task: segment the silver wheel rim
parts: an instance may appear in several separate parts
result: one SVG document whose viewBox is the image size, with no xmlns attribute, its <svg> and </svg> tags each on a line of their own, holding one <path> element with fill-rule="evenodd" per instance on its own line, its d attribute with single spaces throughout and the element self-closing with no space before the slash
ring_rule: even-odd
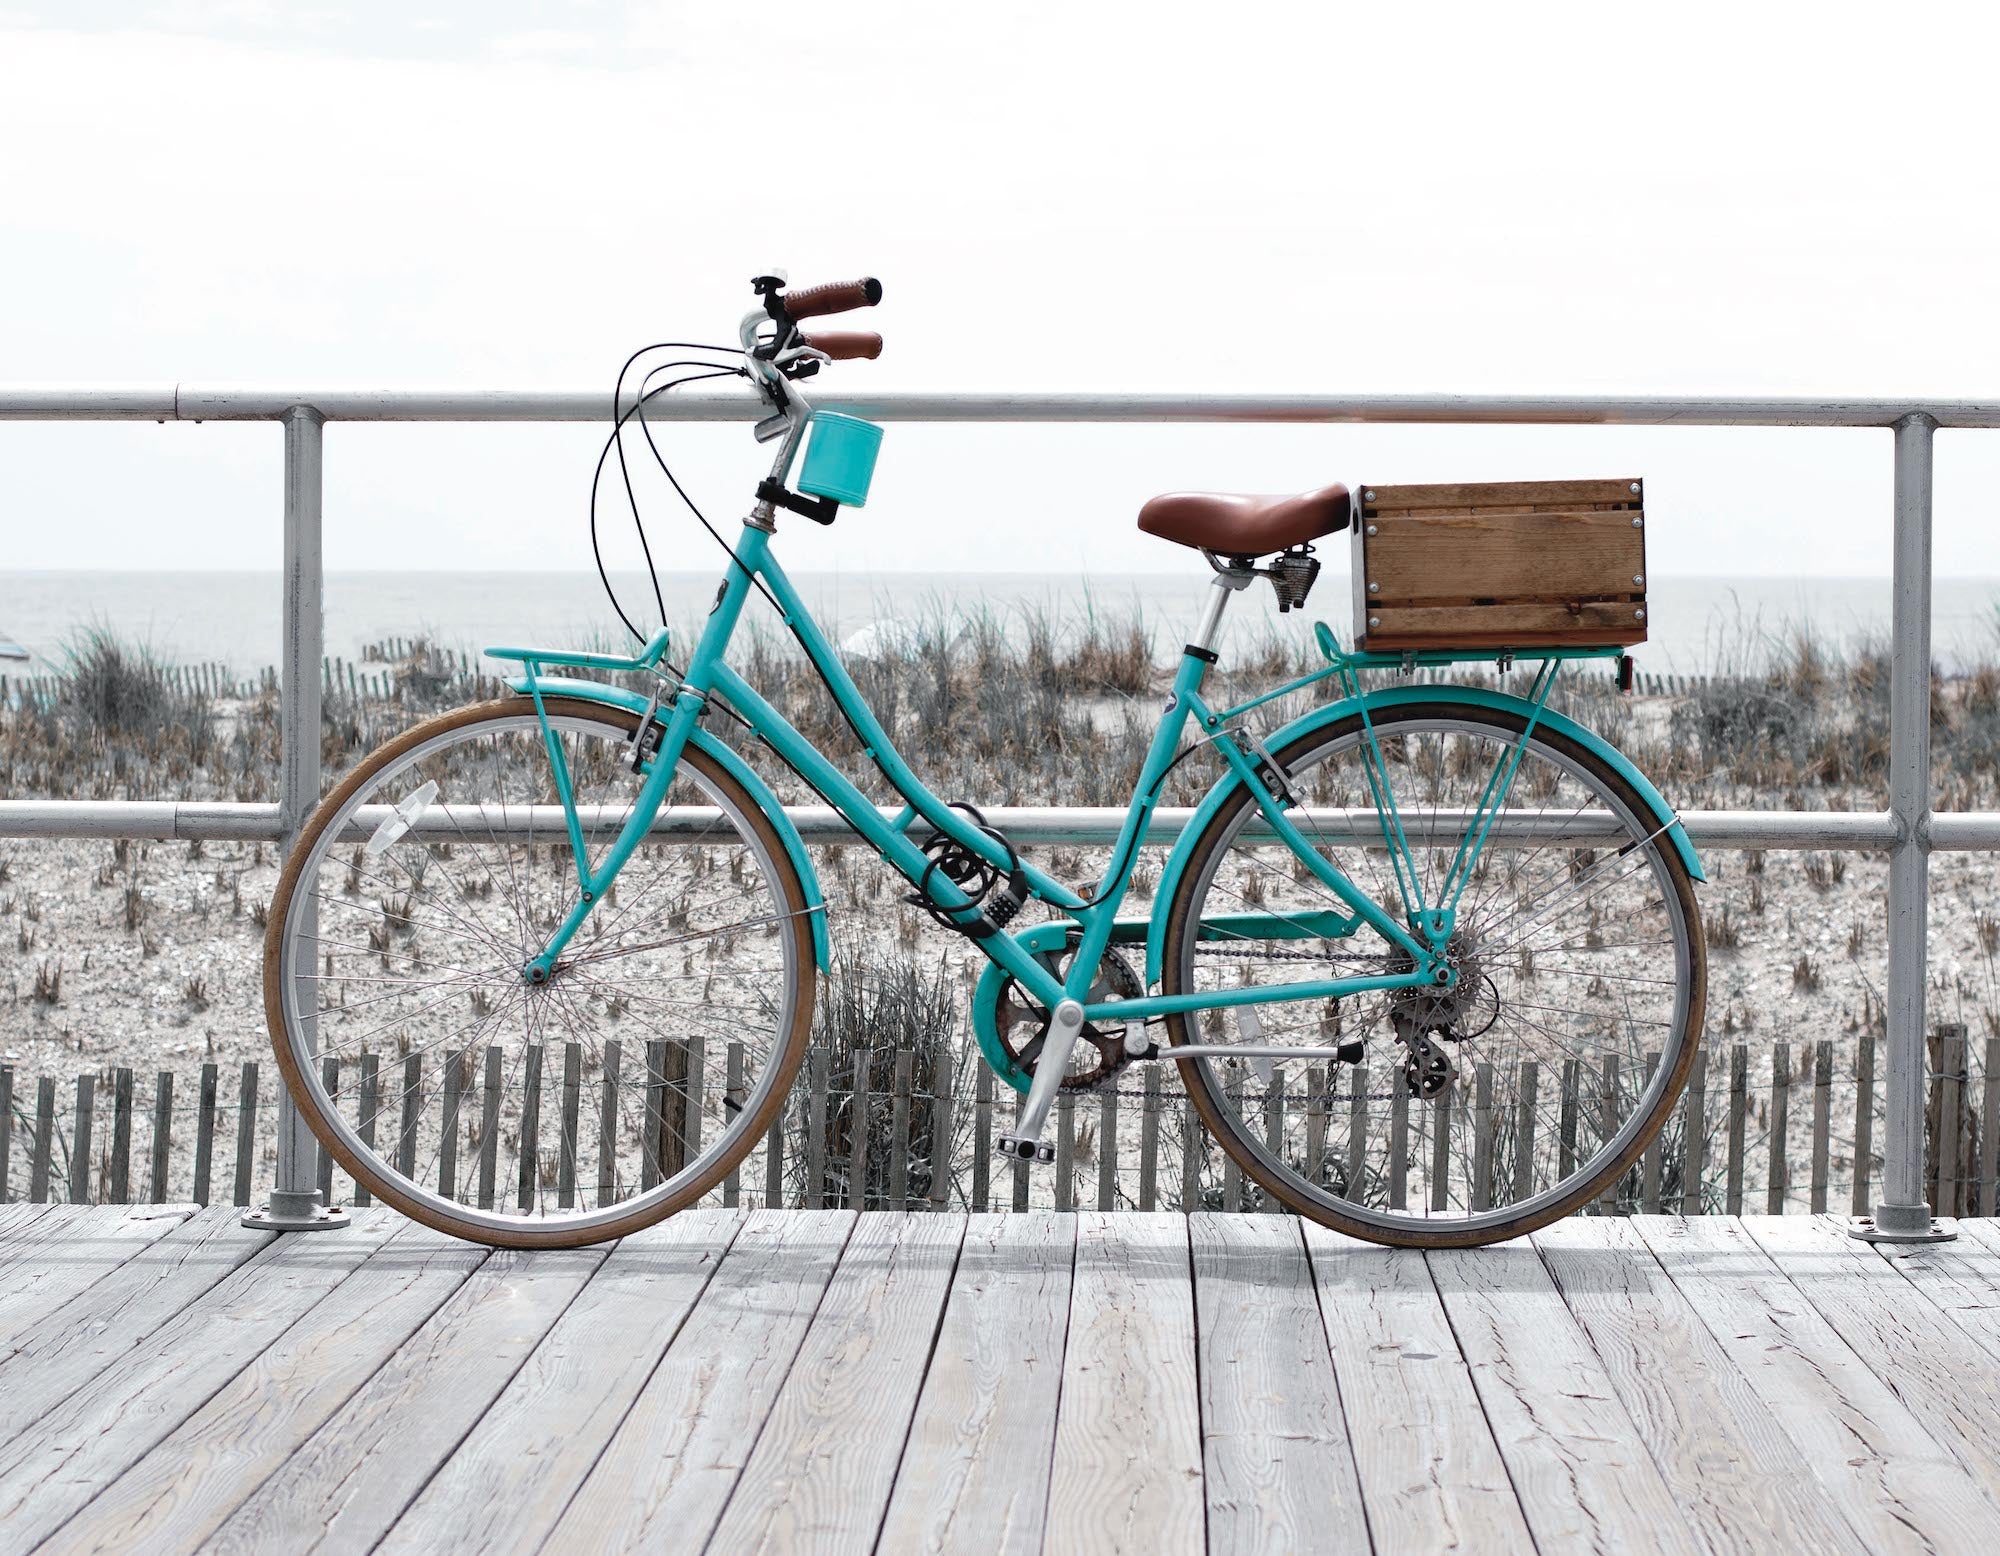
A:
<svg viewBox="0 0 2000 1556">
<path fill-rule="evenodd" d="M 642 1218 L 692 1190 L 719 1180 L 731 1159 L 750 1146 L 750 1128 L 787 1065 L 785 1047 L 795 1019 L 801 972 L 790 920 L 804 912 L 787 906 L 782 884 L 791 879 L 789 863 L 775 858 L 741 806 L 690 762 L 676 773 L 676 792 L 689 785 L 718 813 L 717 841 L 748 852 L 771 911 L 745 917 L 755 927 L 776 919 L 777 990 L 762 1025 L 769 1036 L 754 1078 L 736 1098 L 732 1117 L 716 1133 L 703 1129 L 700 1152 L 654 1186 L 587 1208 L 582 1202 L 594 1197 L 594 1177 L 585 1177 L 585 1142 L 595 1130 L 596 1094 L 580 1110 L 576 1157 L 577 1206 L 561 1210 L 536 1173 L 537 1214 L 513 1208 L 521 1156 L 517 1147 L 511 1170 L 495 1173 L 495 1206 L 488 1208 L 443 1196 L 428 1179 L 438 1170 L 438 1152 L 418 1152 L 415 1177 L 402 1173 L 395 1159 L 400 1121 L 392 1085 L 384 1092 L 375 1145 L 368 1144 L 323 1083 L 319 1045 L 309 1041 L 300 998 L 302 985 L 316 985 L 315 973 L 300 974 L 301 927 L 327 896 L 314 887 L 336 851 L 359 845 L 362 832 L 374 833 L 390 790 L 427 760 L 456 747 L 509 734 L 540 740 L 540 726 L 532 714 L 507 714 L 450 728 L 402 753 L 355 792 L 319 833 L 299 875 L 285 915 L 280 982 L 286 1042 L 313 1112 L 321 1124 L 400 1193 L 440 1220 L 482 1230 L 520 1235 L 542 1230 L 573 1241 Z M 551 716 L 550 724 L 564 735 L 624 745 L 630 736 L 624 725 L 566 714 Z M 561 1072 L 544 1064 L 538 1141 L 560 1132 Z M 626 1051 L 620 1085 L 631 1092 L 646 1080 L 644 1044 Z M 721 1096 L 723 1053 L 710 1047 L 703 1092 Z M 459 1127 L 479 1109 L 481 1084 L 476 1076 L 462 1094 Z M 567 858 L 568 840 L 559 832 L 536 835 L 529 847 L 555 846 Z M 477 1159 L 460 1152 L 458 1178 L 466 1182 Z M 318 967 L 327 936 L 322 928 L 308 966 Z M 387 1055 L 380 1074 L 391 1083 L 399 1056 Z M 665 845 L 666 855 L 686 857 L 689 845 Z M 355 815 L 367 806 L 376 808 L 359 824 Z M 607 899 L 592 918 L 614 909 Z"/>
<path fill-rule="evenodd" d="M 1387 1210 L 1326 1190 L 1274 1155 L 1232 1098 L 1229 1083 L 1209 1059 L 1186 1060 L 1200 1075 L 1238 1150 L 1298 1197 L 1364 1226 L 1399 1235 L 1416 1231 L 1472 1233 L 1497 1230 L 1552 1211 L 1629 1150 L 1650 1129 L 1685 1048 L 1694 1038 L 1686 1029 L 1691 1000 L 1692 936 L 1664 856 L 1665 840 L 1658 838 L 1637 852 L 1664 909 L 1674 958 L 1672 1005 L 1656 1071 L 1636 1088 L 1636 1099 L 1614 1132 L 1576 1160 L 1570 1172 L 1536 1193 L 1477 1212 L 1460 1205 L 1437 1210 L 1414 1199 L 1401 1210 Z M 1247 804 L 1238 810 L 1186 888 L 1200 911 L 1187 914 L 1179 949 L 1184 975 L 1192 977 L 1197 964 L 1196 931 L 1203 913 L 1234 910 L 1208 903 L 1216 875 L 1257 811 Z M 1570 755 L 1536 738 L 1527 742 L 1522 767 L 1535 758 L 1554 766 L 1605 807 L 1630 839 L 1648 839 L 1658 828 Z M 1517 738 L 1519 730 L 1464 709 L 1450 716 L 1435 714 L 1376 720 L 1378 735 L 1385 739 L 1411 734 L 1460 734 L 1487 740 Z M 1337 756 L 1358 750 L 1366 734 L 1344 726 L 1316 745 L 1284 758 L 1299 780 Z M 1374 1086 L 1386 1055 L 1402 1046 L 1383 1034 L 1366 1061 Z M 1328 1105 L 1327 1118 L 1351 1100 L 1352 1066 L 1326 1067 L 1340 1082 L 1340 1100 Z M 1352 845 L 1334 854 L 1358 885 L 1374 884 L 1351 867 Z M 1538 1092 L 1539 1116 L 1558 1117 L 1549 1104 L 1553 1086 Z M 1364 928 L 1355 938 L 1377 950 L 1380 938 Z M 1301 1061 L 1283 1061 L 1280 1073 L 1303 1069 Z M 1578 1107 L 1594 1106 L 1597 1099 L 1586 1091 Z M 1409 802 L 1399 788 L 1397 796 L 1410 822 Z M 1415 1120 L 1422 1105 L 1412 1098 L 1408 1114 Z M 1635 868 L 1616 880 L 1636 879 L 1641 872 Z M 1392 1066 L 1389 1087 L 1400 1085 Z M 1293 976 L 1324 977 L 1323 970 Z M 1213 1031 L 1196 1040 L 1217 1041 Z M 1470 1104 L 1472 1087 L 1461 1091 Z"/>
</svg>

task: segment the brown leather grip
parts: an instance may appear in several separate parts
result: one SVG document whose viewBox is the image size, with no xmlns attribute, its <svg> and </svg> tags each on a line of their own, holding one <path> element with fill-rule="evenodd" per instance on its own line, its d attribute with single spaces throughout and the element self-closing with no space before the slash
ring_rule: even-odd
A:
<svg viewBox="0 0 2000 1556">
<path fill-rule="evenodd" d="M 883 348 L 883 338 L 879 333 L 852 331 L 824 331 L 816 333 L 801 330 L 798 337 L 803 344 L 835 360 L 862 359 L 873 360 L 878 358 Z"/>
<path fill-rule="evenodd" d="M 782 302 L 788 316 L 795 321 L 849 311 L 878 304 L 882 295 L 881 283 L 872 277 L 856 281 L 829 283 L 784 293 Z"/>
</svg>

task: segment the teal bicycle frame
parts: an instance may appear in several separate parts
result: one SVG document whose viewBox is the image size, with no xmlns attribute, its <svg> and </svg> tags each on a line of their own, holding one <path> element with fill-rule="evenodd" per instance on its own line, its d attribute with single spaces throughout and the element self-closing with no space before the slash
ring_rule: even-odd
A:
<svg viewBox="0 0 2000 1556">
<path fill-rule="evenodd" d="M 489 655 L 521 661 L 524 674 L 509 683 L 534 701 L 565 818 L 579 884 L 579 899 L 521 973 L 528 982 L 544 983 L 560 968 L 563 952 L 654 823 L 699 720 L 721 701 L 991 961 L 987 978 L 1007 975 L 1054 1020 L 1052 1058 L 1065 1055 L 1084 1023 L 1134 1023 L 1206 1010 L 1279 1001 L 1321 1000 L 1428 985 L 1450 987 L 1457 975 L 1445 955 L 1460 895 L 1475 872 L 1531 734 L 1544 723 L 1604 755 L 1644 799 L 1697 880 L 1701 870 L 1671 808 L 1621 753 L 1546 706 L 1558 671 L 1571 658 L 1616 658 L 1618 648 L 1544 648 L 1403 654 L 1344 652 L 1324 623 L 1315 628 L 1328 665 L 1233 707 L 1216 710 L 1201 694 L 1226 599 L 1254 579 L 1246 564 L 1218 565 L 1207 621 L 1183 653 L 1112 851 L 1112 864 L 1088 899 L 1015 854 L 1013 848 L 936 795 L 908 768 L 771 550 L 777 508 L 770 491 L 782 485 L 811 414 L 794 389 L 774 396 L 782 414 L 767 425 L 787 434 L 755 511 L 744 523 L 719 593 L 678 683 L 662 669 L 668 636 L 661 632 L 635 657 L 489 648 Z M 1158 981 L 1165 914 L 1200 826 L 1240 787 L 1271 832 L 1340 905 L 1301 913 L 1234 913 L 1205 918 L 1196 931 L 1202 939 L 1344 940 L 1366 928 L 1408 960 L 1402 971 L 1177 994 L 1160 992 L 1091 1000 L 1105 952 L 1115 942 L 1147 941 L 1147 990 Z M 1525 727 L 1498 759 L 1433 901 L 1426 901 L 1370 712 L 1408 700 L 1415 689 L 1363 692 L 1362 670 L 1519 658 L 1540 664 L 1528 699 L 1461 688 L 1462 697 L 1522 714 Z M 1240 716 L 1330 677 L 1339 677 L 1344 699 L 1296 720 L 1271 738 L 1282 743 L 1333 719 L 1358 715 L 1364 731 L 1363 766 L 1400 897 L 1400 918 L 1351 881 L 1300 829 L 1287 776 L 1258 738 L 1231 730 Z M 905 805 L 887 818 L 858 787 L 727 663 L 727 652 L 752 588 L 760 583 L 826 684 L 867 755 Z M 564 756 L 543 699 L 556 694 L 605 701 L 642 714 L 639 738 L 660 733 L 629 818 L 595 868 L 590 865 Z M 1149 920 L 1119 920 L 1145 830 L 1190 726 L 1227 767 L 1169 861 Z M 962 891 L 909 834 L 921 822 L 1056 912 L 1056 920 L 1011 932 L 987 916 L 985 902 Z M 650 703 L 600 683 L 543 677 L 551 665 L 650 673 L 662 682 Z M 770 793 L 744 767 L 741 774 L 771 811 L 810 891 L 811 863 Z M 1037 1137 L 1062 1067 L 1059 1062 L 1034 1087 L 1022 1119 L 1023 1136 Z M 1028 1081 L 981 1031 L 981 1049 L 1008 1084 L 1026 1091 Z M 1042 958 L 1062 945 L 1074 950 L 1060 977 Z M 824 962 L 824 917 L 815 922 L 815 941 Z M 754 315 L 745 324 L 746 361 L 753 333 Z M 824 904 L 809 899 L 807 913 L 824 915 Z M 727 751 L 703 734 L 706 749 Z"/>
<path fill-rule="evenodd" d="M 1024 860 L 930 790 L 904 762 L 770 549 L 771 532 L 746 523 L 720 593 L 666 713 L 663 733 L 628 821 L 596 867 L 590 867 L 560 742 L 547 722 L 541 669 L 556 664 L 653 671 L 666 650 L 664 632 L 634 658 L 509 649 L 488 652 L 523 661 L 526 673 L 516 684 L 531 697 L 542 720 L 556 787 L 565 811 L 580 889 L 579 899 L 523 973 L 533 983 L 548 979 L 568 944 L 653 823 L 695 726 L 715 699 L 721 699 L 905 879 L 921 883 L 930 860 L 908 832 L 920 821 L 1006 874 L 1018 868 L 1032 896 L 1070 920 L 1080 936 L 1066 976 L 1060 980 L 1010 933 L 997 930 L 975 943 L 1045 1009 L 1075 999 L 1089 1022 L 1123 1022 L 1273 1000 L 1313 1000 L 1448 981 L 1451 973 L 1437 954 L 1450 937 L 1453 908 L 1480 855 L 1525 743 L 1525 734 L 1501 759 L 1486 785 L 1479 823 L 1464 839 L 1436 903 L 1425 902 L 1371 724 L 1366 767 L 1407 913 L 1401 922 L 1325 857 L 1291 818 L 1292 801 L 1259 742 L 1239 740 L 1229 727 L 1240 715 L 1334 675 L 1358 698 L 1360 669 L 1405 664 L 1405 656 L 1342 653 L 1322 625 L 1328 666 L 1233 707 L 1215 710 L 1201 694 L 1214 654 L 1192 645 L 1184 652 L 1112 852 L 1113 866 L 1089 900 Z M 1092 1002 L 1086 999 L 1115 931 L 1141 928 L 1116 920 L 1161 783 L 1190 725 L 1220 755 L 1232 779 L 1246 788 L 1266 824 L 1343 906 L 1304 914 L 1233 914 L 1203 924 L 1207 938 L 1330 939 L 1352 937 L 1364 924 L 1411 959 L 1409 971 L 1189 994 L 1153 994 Z M 887 820 L 865 794 L 725 661 L 754 577 L 761 578 L 874 763 L 905 803 L 903 813 Z M 928 893 L 949 918 L 977 926 L 982 909 L 939 872 L 930 872 Z M 1615 655 L 1614 650 L 1535 650 L 1542 664 L 1530 702 L 1541 710 L 1563 659 Z M 1491 658 L 1487 654 L 1421 655 L 1423 663 Z"/>
</svg>

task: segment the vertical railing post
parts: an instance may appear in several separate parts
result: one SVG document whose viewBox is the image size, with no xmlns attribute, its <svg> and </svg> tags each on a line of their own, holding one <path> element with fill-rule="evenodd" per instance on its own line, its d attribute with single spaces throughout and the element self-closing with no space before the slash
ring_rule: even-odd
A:
<svg viewBox="0 0 2000 1556">
<path fill-rule="evenodd" d="M 284 413 L 283 637 L 280 688 L 282 750 L 279 803 L 282 853 L 288 856 L 320 794 L 321 663 L 324 645 L 322 531 L 322 415 L 310 406 L 295 406 Z M 317 1141 L 282 1085 L 278 1095 L 276 1181 L 267 1203 L 245 1214 L 244 1224 L 282 1232 L 329 1229 L 347 1224 L 345 1212 L 323 1204 L 317 1182 Z M 301 1010 L 315 1010 L 318 996 L 310 979 L 302 979 L 297 999 Z M 316 935 L 316 911 L 308 904 L 304 936 Z"/>
<path fill-rule="evenodd" d="M 1924 1190 L 1925 1024 L 1926 947 L 1931 806 L 1930 756 L 1933 437 L 1936 421 L 1915 411 L 1895 423 L 1890 740 L 1890 806 L 1898 838 L 1890 854 L 1885 1063 L 1886 1103 L 1883 1149 L 1883 1196 L 1872 1217 L 1856 1223 L 1853 1234 L 1872 1241 L 1937 1241 L 1956 1234 L 1933 1223 Z"/>
</svg>

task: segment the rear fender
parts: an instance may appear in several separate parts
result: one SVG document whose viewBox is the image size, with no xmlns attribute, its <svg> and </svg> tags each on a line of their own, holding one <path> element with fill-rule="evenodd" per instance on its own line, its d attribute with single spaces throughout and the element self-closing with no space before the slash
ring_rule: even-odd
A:
<svg viewBox="0 0 2000 1556">
<path fill-rule="evenodd" d="M 1454 702 L 1514 713 L 1561 734 L 1597 755 L 1626 781 L 1659 824 L 1665 825 L 1678 855 L 1694 881 L 1703 882 L 1706 875 L 1676 813 L 1654 785 L 1622 752 L 1588 728 L 1544 705 L 1538 716 L 1533 702 L 1507 694 L 1476 687 L 1401 686 L 1371 692 L 1311 711 L 1264 738 L 1265 747 L 1276 752 L 1299 738 L 1358 714 L 1364 703 L 1371 711 L 1415 703 Z M 1157 985 L 1161 975 L 1168 911 L 1197 839 L 1211 819 L 1240 789 L 1243 781 L 1232 771 L 1207 794 L 1178 840 L 1156 890 L 1154 914 L 1149 929 L 1145 979 L 1149 988 Z"/>
</svg>

